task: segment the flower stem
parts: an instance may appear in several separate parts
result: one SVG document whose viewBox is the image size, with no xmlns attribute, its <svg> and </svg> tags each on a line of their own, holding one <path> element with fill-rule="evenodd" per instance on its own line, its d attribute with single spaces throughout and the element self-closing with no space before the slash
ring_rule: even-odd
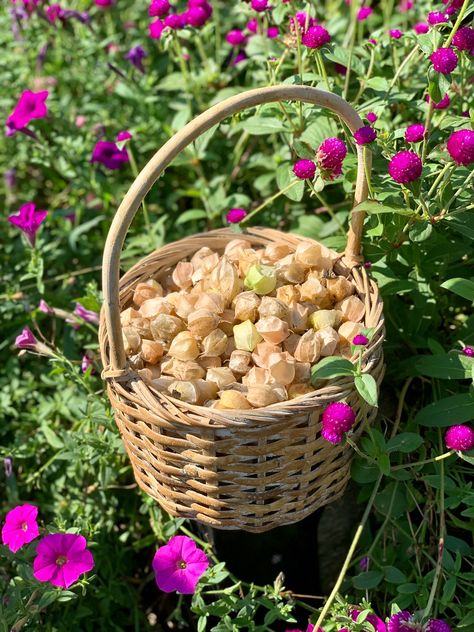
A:
<svg viewBox="0 0 474 632">
<path fill-rule="evenodd" d="M 317 48 L 315 54 L 315 55 L 319 69 L 328 90 L 329 92 L 330 88 L 328 78 L 325 67 L 324 61 L 320 52 Z"/>
<path fill-rule="evenodd" d="M 296 184 L 300 181 L 295 179 L 294 181 L 290 182 L 287 186 L 277 192 L 272 196 L 266 200 L 247 215 L 240 223 L 241 225 L 248 221 L 248 220 L 274 201 L 276 199 L 287 192 L 289 190 Z"/>
<path fill-rule="evenodd" d="M 430 97 L 428 108 L 427 116 L 425 124 L 425 133 L 423 141 L 422 156 L 422 162 L 424 163 L 426 158 L 428 143 L 428 139 L 430 131 L 434 107 L 433 99 Z"/>
<path fill-rule="evenodd" d="M 452 41 L 462 22 L 465 13 L 471 0 L 464 0 L 463 4 L 461 8 L 456 21 L 453 27 L 449 36 L 444 45 L 444 47 L 449 47 Z"/>
<path fill-rule="evenodd" d="M 418 51 L 418 46 L 415 46 L 407 57 L 403 61 L 398 68 L 393 78 L 388 87 L 385 97 L 387 97 L 399 78 L 402 72 L 412 59 Z"/>
<path fill-rule="evenodd" d="M 312 182 L 308 179 L 308 184 L 311 190 L 315 196 L 326 209 L 331 218 L 338 226 L 341 232 L 345 235 L 345 230 L 343 226 L 337 217 L 333 209 L 322 197 L 316 190 Z"/>
<path fill-rule="evenodd" d="M 449 451 L 431 459 L 428 459 L 412 463 L 404 464 L 391 467 L 391 471 L 393 471 L 413 467 L 436 462 L 441 461 L 451 456 L 456 453 L 453 451 Z"/>
</svg>

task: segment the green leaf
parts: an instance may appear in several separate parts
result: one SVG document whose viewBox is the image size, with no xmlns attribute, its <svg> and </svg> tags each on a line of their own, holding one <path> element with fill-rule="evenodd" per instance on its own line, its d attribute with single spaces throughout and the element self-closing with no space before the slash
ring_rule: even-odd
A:
<svg viewBox="0 0 474 632">
<path fill-rule="evenodd" d="M 390 452 L 400 451 L 398 452 L 408 453 L 413 451 L 417 449 L 422 445 L 424 441 L 422 437 L 416 433 L 404 432 L 406 433 L 401 433 L 390 439 L 387 444 L 387 450 Z"/>
<path fill-rule="evenodd" d="M 52 447 L 56 449 L 61 449 L 65 446 L 62 441 L 50 427 L 43 425 L 41 429 L 48 443 Z"/>
<path fill-rule="evenodd" d="M 379 571 L 366 571 L 352 578 L 352 580 L 354 587 L 360 590 L 372 589 L 379 585 L 385 575 Z"/>
<path fill-rule="evenodd" d="M 72 230 L 69 234 L 68 239 L 70 246 L 73 251 L 77 250 L 77 243 L 79 238 L 88 232 L 97 225 L 101 223 L 105 219 L 105 215 L 97 215 L 92 219 L 86 222 L 81 224 Z"/>
<path fill-rule="evenodd" d="M 354 371 L 354 365 L 348 360 L 340 357 L 332 356 L 323 359 L 313 366 L 311 370 L 313 380 L 318 379 L 327 379 L 336 377 L 353 375 Z"/>
<path fill-rule="evenodd" d="M 178 225 L 183 224 L 190 221 L 207 218 L 207 211 L 200 209 L 191 209 L 184 212 L 176 219 L 175 224 Z"/>
<path fill-rule="evenodd" d="M 414 365 L 420 374 L 441 379 L 469 379 L 471 376 L 472 367 L 474 363 L 474 359 L 459 354 L 449 353 L 430 356 L 420 356 L 415 358 Z"/>
<path fill-rule="evenodd" d="M 366 87 L 381 92 L 387 92 L 389 85 L 388 80 L 383 77 L 372 77 L 365 82 Z"/>
<path fill-rule="evenodd" d="M 377 395 L 378 391 L 377 384 L 375 380 L 372 375 L 368 374 L 364 374 L 355 377 L 355 385 L 357 390 L 361 396 L 369 405 L 374 406 L 378 406 L 378 399 Z"/>
<path fill-rule="evenodd" d="M 467 393 L 465 394 L 460 394 L 448 397 L 433 403 L 420 410 L 415 418 L 415 422 L 426 427 L 447 427 L 456 424 L 467 422 L 474 418 L 474 399 Z"/>
<path fill-rule="evenodd" d="M 407 578 L 404 573 L 397 568 L 393 566 L 384 566 L 384 572 L 386 581 L 392 583 L 397 584 L 401 584 L 405 582 Z"/>
<path fill-rule="evenodd" d="M 440 287 L 447 289 L 461 297 L 466 299 L 474 303 L 474 281 L 461 278 L 452 278 L 442 283 Z"/>
<path fill-rule="evenodd" d="M 367 200 L 354 207 L 353 212 L 363 211 L 370 214 L 376 214 L 393 213 L 407 216 L 411 216 L 415 213 L 412 210 L 405 208 L 382 204 L 374 200 Z"/>
<path fill-rule="evenodd" d="M 420 242 L 424 241 L 429 238 L 432 232 L 433 228 L 432 224 L 427 221 L 420 221 L 415 224 L 409 231 L 409 237 L 411 241 L 416 242 Z"/>
<path fill-rule="evenodd" d="M 287 162 L 279 166 L 276 171 L 276 179 L 278 188 L 281 190 L 287 187 L 295 179 L 291 171 L 291 165 Z M 303 180 L 298 180 L 294 186 L 284 193 L 285 196 L 294 201 L 300 201 L 304 194 L 304 189 L 305 185 Z"/>
<path fill-rule="evenodd" d="M 257 116 L 252 116 L 239 123 L 238 127 L 253 135 L 262 135 L 270 133 L 284 132 L 286 130 L 285 126 L 281 120 L 277 118 Z"/>
</svg>

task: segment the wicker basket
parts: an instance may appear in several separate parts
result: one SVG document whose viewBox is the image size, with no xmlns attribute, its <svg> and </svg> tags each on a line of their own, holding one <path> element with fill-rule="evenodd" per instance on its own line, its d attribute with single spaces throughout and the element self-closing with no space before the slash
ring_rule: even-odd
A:
<svg viewBox="0 0 474 632">
<path fill-rule="evenodd" d="M 298 100 L 325 106 L 335 111 L 353 131 L 363 125 L 356 112 L 342 98 L 310 87 L 285 85 L 248 91 L 224 101 L 197 117 L 166 143 L 141 172 L 125 197 L 113 221 L 105 246 L 103 272 L 104 305 L 101 314 L 100 345 L 108 394 L 138 485 L 171 515 L 194 519 L 217 528 L 263 532 L 275 527 L 298 521 L 342 494 L 350 476 L 351 448 L 344 444 L 334 446 L 321 437 L 320 415 L 328 403 L 345 399 L 357 412 L 355 438 L 377 412 L 358 397 L 352 378 L 339 378 L 307 395 L 259 409 L 240 411 L 226 411 L 191 405 L 159 392 L 127 366 L 121 335 L 120 312 L 130 304 L 135 285 L 150 278 L 159 279 L 175 264 L 205 245 L 219 252 L 236 235 L 227 228 L 183 239 L 159 249 L 134 266 L 119 280 L 120 254 L 128 228 L 143 198 L 164 169 L 178 153 L 199 135 L 228 116 L 242 109 L 271 101 Z M 358 266 L 363 212 L 353 213 L 346 251 L 336 263 L 336 271 L 351 279 L 366 308 L 365 325 L 376 330 L 363 355 L 363 369 L 380 382 L 383 374 L 383 327 L 382 304 L 378 289 L 362 266 Z M 258 247 L 272 243 L 287 244 L 293 249 L 306 238 L 262 228 L 251 228 L 244 237 Z M 355 196 L 355 205 L 367 197 L 362 149 L 358 147 L 358 173 Z"/>
</svg>

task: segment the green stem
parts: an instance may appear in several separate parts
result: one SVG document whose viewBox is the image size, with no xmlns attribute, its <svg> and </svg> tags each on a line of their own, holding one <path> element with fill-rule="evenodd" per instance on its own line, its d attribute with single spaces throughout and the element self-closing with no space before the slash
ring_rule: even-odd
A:
<svg viewBox="0 0 474 632">
<path fill-rule="evenodd" d="M 394 466 L 390 469 L 393 471 L 418 466 L 441 461 L 451 456 L 456 453 L 453 450 L 433 458 L 411 463 Z"/>
<path fill-rule="evenodd" d="M 367 82 L 371 77 L 375 61 L 375 47 L 372 47 L 371 51 L 371 55 L 369 65 L 366 74 L 365 78 L 361 82 L 361 84 L 358 92 L 354 100 L 353 105 L 356 105 L 364 92 Z M 387 94 L 388 96 L 388 91 Z"/>
<path fill-rule="evenodd" d="M 448 211 L 451 205 L 456 199 L 456 198 L 460 196 L 474 177 L 474 169 L 466 179 L 463 184 L 455 193 L 448 202 L 443 209 L 445 213 Z"/>
<path fill-rule="evenodd" d="M 248 220 L 274 201 L 276 199 L 287 192 L 289 190 L 299 182 L 299 180 L 294 180 L 285 187 L 266 200 L 247 215 L 240 223 L 241 225 L 248 221 Z"/>
<path fill-rule="evenodd" d="M 324 61 L 320 52 L 317 48 L 315 54 L 315 55 L 317 62 L 318 65 L 325 84 L 328 90 L 330 92 L 330 88 L 328 78 L 325 67 Z"/>
<path fill-rule="evenodd" d="M 415 46 L 407 57 L 403 61 L 398 68 L 391 82 L 390 83 L 386 93 L 386 97 L 387 97 L 399 78 L 402 72 L 412 59 L 418 51 L 418 46 Z"/>
<path fill-rule="evenodd" d="M 444 45 L 444 47 L 449 47 L 452 41 L 462 22 L 465 13 L 471 0 L 465 0 L 461 8 L 456 21 L 453 27 L 449 36 Z"/>
<path fill-rule="evenodd" d="M 356 35 L 355 16 L 355 11 L 354 16 L 351 27 L 352 29 L 351 37 L 349 45 L 349 53 L 347 67 L 343 91 L 343 98 L 347 100 L 347 96 L 349 88 L 351 71 L 351 67 Z"/>
<path fill-rule="evenodd" d="M 341 232 L 345 235 L 345 231 L 344 227 L 339 220 L 336 215 L 333 209 L 316 190 L 313 183 L 309 179 L 307 182 L 311 190 L 315 196 L 326 209 L 331 218 L 338 226 Z"/>
<path fill-rule="evenodd" d="M 428 143 L 428 139 L 430 132 L 432 118 L 433 114 L 434 106 L 433 99 L 430 97 L 428 108 L 427 116 L 425 124 L 425 133 L 423 141 L 422 156 L 422 162 L 424 163 L 426 158 Z"/>
<path fill-rule="evenodd" d="M 374 197 L 371 181 L 371 176 L 369 168 L 368 169 L 367 155 L 368 149 L 367 151 L 367 146 L 363 146 L 363 156 L 364 168 L 367 184 L 368 191 L 370 198 Z"/>
</svg>

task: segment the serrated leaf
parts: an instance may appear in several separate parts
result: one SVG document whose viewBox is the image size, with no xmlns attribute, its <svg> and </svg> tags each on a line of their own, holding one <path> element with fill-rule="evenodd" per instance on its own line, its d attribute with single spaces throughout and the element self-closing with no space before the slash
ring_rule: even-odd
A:
<svg viewBox="0 0 474 632">
<path fill-rule="evenodd" d="M 354 381 L 357 390 L 361 396 L 369 405 L 374 406 L 378 406 L 378 391 L 377 384 L 375 380 L 372 375 L 368 374 L 363 374 L 359 376 L 356 376 Z"/>
</svg>

